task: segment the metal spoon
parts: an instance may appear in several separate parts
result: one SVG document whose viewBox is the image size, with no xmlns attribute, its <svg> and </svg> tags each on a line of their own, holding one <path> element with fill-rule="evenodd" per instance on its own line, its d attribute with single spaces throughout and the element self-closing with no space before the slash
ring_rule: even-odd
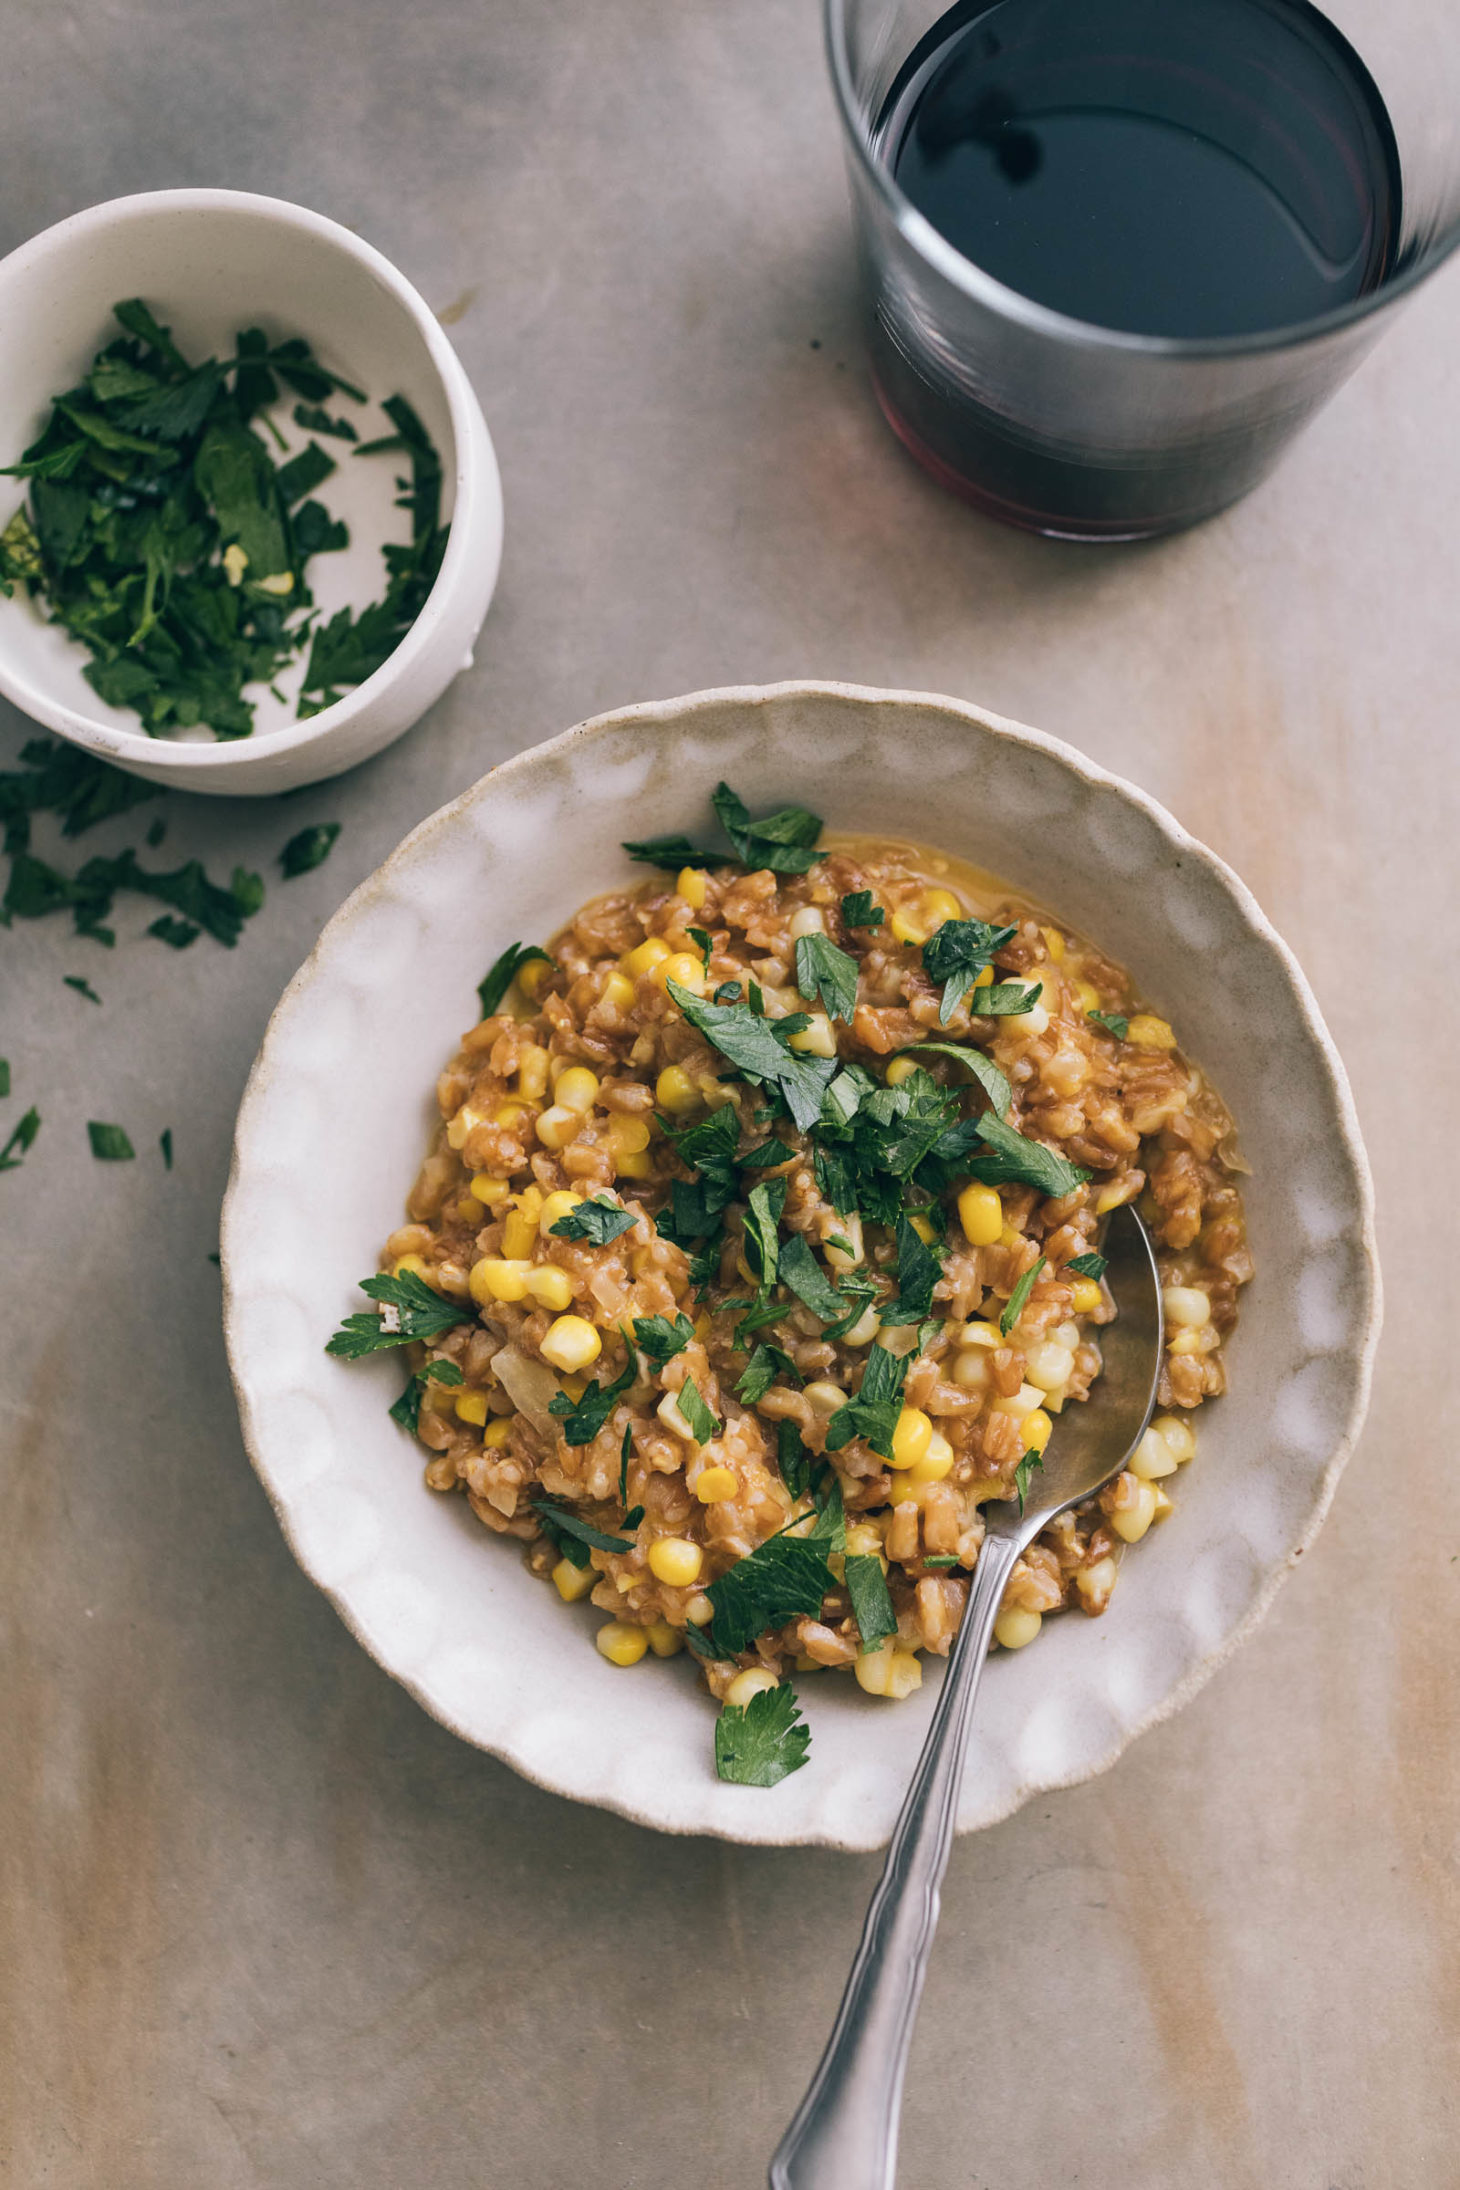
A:
<svg viewBox="0 0 1460 2190">
<path fill-rule="evenodd" d="M 1138 1217 L 1126 1206 L 1112 1216 L 1105 1241 L 1106 1279 L 1118 1313 L 1102 1333 L 1103 1370 L 1085 1403 L 1063 1412 L 1041 1469 L 1033 1475 L 1021 1513 L 1011 1499 L 983 1507 L 987 1532 L 927 1739 L 897 1823 L 828 2045 L 800 2107 L 773 2157 L 770 2190 L 893 2190 L 902 2091 L 910 2044 L 938 1915 L 976 1693 L 1007 1578 L 1019 1555 L 1053 1517 L 1094 1494 L 1123 1467 L 1147 1427 L 1155 1401 L 1163 1339 L 1160 1287 L 1150 1242 Z"/>
</svg>

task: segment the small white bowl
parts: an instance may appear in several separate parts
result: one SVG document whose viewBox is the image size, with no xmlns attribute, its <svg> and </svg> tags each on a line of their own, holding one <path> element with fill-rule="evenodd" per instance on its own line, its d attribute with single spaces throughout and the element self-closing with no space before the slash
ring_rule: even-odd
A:
<svg viewBox="0 0 1460 2190">
<path fill-rule="evenodd" d="M 238 331 L 259 324 L 275 339 L 302 334 L 324 364 L 370 394 L 367 411 L 338 398 L 330 403 L 361 421 L 361 440 L 392 431 L 378 404 L 399 391 L 414 405 L 441 454 L 450 537 L 436 582 L 413 627 L 383 667 L 340 701 L 301 723 L 288 703 L 260 693 L 251 737 L 223 742 L 206 730 L 150 739 L 134 715 L 102 702 L 83 678 L 89 655 L 21 594 L 0 601 L 0 692 L 39 723 L 130 772 L 176 788 L 217 794 L 274 793 L 336 774 L 379 752 L 420 718 L 469 660 L 496 583 L 503 527 L 500 479 L 490 435 L 464 369 L 424 299 L 382 255 L 342 226 L 293 204 L 247 193 L 200 189 L 162 191 L 113 200 L 73 216 L 26 242 L 0 265 L 0 461 L 15 462 L 46 421 L 52 399 L 79 381 L 99 349 L 121 331 L 110 316 L 114 302 L 140 295 L 190 359 L 230 354 Z M 323 619 L 342 606 L 361 609 L 384 591 L 383 541 L 404 538 L 404 519 L 392 507 L 399 462 L 386 455 L 351 465 L 347 442 L 321 440 L 340 461 L 319 495 L 350 526 L 350 547 L 314 558 L 308 575 Z M 0 481 L 0 526 L 27 493 L 24 481 Z M 302 448 L 306 436 L 290 426 L 291 445 Z"/>
<path fill-rule="evenodd" d="M 618 840 L 709 825 L 708 793 L 724 774 L 756 810 L 800 800 L 838 829 L 876 830 L 942 847 L 1028 891 L 1122 962 L 1230 1103 L 1252 1171 L 1246 1201 L 1256 1270 L 1230 1350 L 1231 1392 L 1201 1415 L 1198 1459 L 1181 1474 L 1173 1517 L 1134 1551 L 1106 1616 L 1053 1620 L 1034 1647 L 995 1662 L 982 1689 L 958 1812 L 960 1830 L 991 1824 L 1033 1794 L 1092 1776 L 1189 1698 L 1255 1624 L 1319 1526 L 1363 1416 L 1380 1313 L 1371 1185 L 1345 1076 L 1302 973 L 1238 878 L 1144 794 L 1055 740 L 948 699 L 820 684 L 716 691 L 605 716 L 509 761 L 419 827 L 337 913 L 275 1011 L 240 1111 L 222 1234 L 226 1331 L 247 1446 L 296 1555 L 371 1654 L 444 1723 L 545 1786 L 668 1830 L 866 1850 L 887 1838 L 938 1695 L 936 1659 L 918 1696 L 892 1706 L 832 1673 L 797 1683 L 813 1736 L 809 1765 L 767 1792 L 720 1783 L 712 1770 L 713 1707 L 688 1659 L 621 1671 L 594 1651 L 592 1607 L 566 1608 L 465 1505 L 423 1488 L 421 1451 L 386 1416 L 403 1378 L 399 1361 L 341 1364 L 322 1350 L 400 1215 L 432 1130 L 435 1075 L 474 1016 L 476 981 L 507 942 L 547 938 L 590 893 L 643 880 Z"/>
</svg>

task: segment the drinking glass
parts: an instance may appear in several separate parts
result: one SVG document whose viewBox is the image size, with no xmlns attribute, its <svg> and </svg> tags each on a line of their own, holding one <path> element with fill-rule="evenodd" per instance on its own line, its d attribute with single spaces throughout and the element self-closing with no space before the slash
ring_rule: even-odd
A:
<svg viewBox="0 0 1460 2190">
<path fill-rule="evenodd" d="M 909 54 L 948 10 L 949 0 L 824 0 L 829 60 L 845 135 L 876 393 L 893 429 L 934 478 L 994 516 L 1030 530 L 1071 539 L 1139 539 L 1191 526 L 1234 502 L 1262 478 L 1294 435 L 1362 359 L 1397 307 L 1460 242 L 1460 6 L 1453 0 L 1330 0 L 1323 10 L 1368 68 L 1394 127 L 1401 168 L 1401 231 L 1387 276 L 1366 294 L 1302 323 L 1218 339 L 1184 339 L 1118 332 L 1071 318 L 1016 293 L 964 256 L 917 211 L 895 179 L 878 138 L 888 97 Z"/>
</svg>

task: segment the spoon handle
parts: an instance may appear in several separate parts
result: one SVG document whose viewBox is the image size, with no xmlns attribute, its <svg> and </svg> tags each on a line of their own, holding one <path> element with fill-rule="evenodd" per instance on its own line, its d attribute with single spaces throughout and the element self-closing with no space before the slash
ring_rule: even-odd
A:
<svg viewBox="0 0 1460 2190">
<path fill-rule="evenodd" d="M 938 1915 L 976 1692 L 1005 1583 L 1022 1546 L 1019 1538 L 989 1535 L 983 1544 L 966 1609 L 924 1748 L 896 1825 L 883 1874 L 870 1903 L 861 1939 L 830 2039 L 810 2086 L 771 2162 L 770 2190 L 893 2190 L 902 2089 L 910 2044 Z"/>
</svg>

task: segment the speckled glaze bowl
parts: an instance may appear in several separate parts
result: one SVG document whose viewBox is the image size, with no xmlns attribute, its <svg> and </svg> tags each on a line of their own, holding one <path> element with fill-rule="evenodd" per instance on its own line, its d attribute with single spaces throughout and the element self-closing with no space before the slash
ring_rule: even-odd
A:
<svg viewBox="0 0 1460 2190">
<path fill-rule="evenodd" d="M 1111 1765 L 1133 1737 L 1181 1707 L 1255 1625 L 1318 1530 L 1361 1422 L 1380 1317 L 1370 1177 L 1342 1067 L 1300 970 L 1240 881 L 1154 802 L 1057 741 L 950 699 L 823 684 L 718 690 L 602 716 L 508 762 L 416 829 L 334 917 L 276 1009 L 242 1103 L 223 1224 L 226 1329 L 246 1443 L 295 1554 L 369 1652 L 442 1722 L 544 1786 L 668 1831 L 867 1850 L 886 1840 L 934 1704 L 937 1669 L 911 1701 L 889 1705 L 830 1675 L 800 1685 L 814 1740 L 809 1766 L 770 1791 L 721 1784 L 712 1771 L 713 1706 L 687 1656 L 625 1672 L 597 1655 L 591 1607 L 565 1608 L 466 1507 L 423 1488 L 420 1451 L 386 1416 L 402 1378 L 398 1358 L 343 1365 L 322 1350 L 392 1227 L 429 1140 L 436 1073 L 475 1014 L 474 984 L 507 942 L 547 937 L 589 894 L 635 878 L 619 839 L 703 824 L 711 787 L 726 775 L 757 809 L 796 799 L 839 828 L 876 829 L 938 845 L 1031 891 L 1124 964 L 1230 1103 L 1253 1171 L 1246 1200 L 1257 1270 L 1229 1356 L 1232 1392 L 1203 1415 L 1199 1460 L 1181 1477 L 1176 1515 L 1135 1552 L 1107 1616 L 1051 1621 L 1034 1649 L 996 1659 L 981 1695 L 958 1817 L 961 1831 L 994 1823 L 1033 1794 L 1083 1780 Z"/>
</svg>

